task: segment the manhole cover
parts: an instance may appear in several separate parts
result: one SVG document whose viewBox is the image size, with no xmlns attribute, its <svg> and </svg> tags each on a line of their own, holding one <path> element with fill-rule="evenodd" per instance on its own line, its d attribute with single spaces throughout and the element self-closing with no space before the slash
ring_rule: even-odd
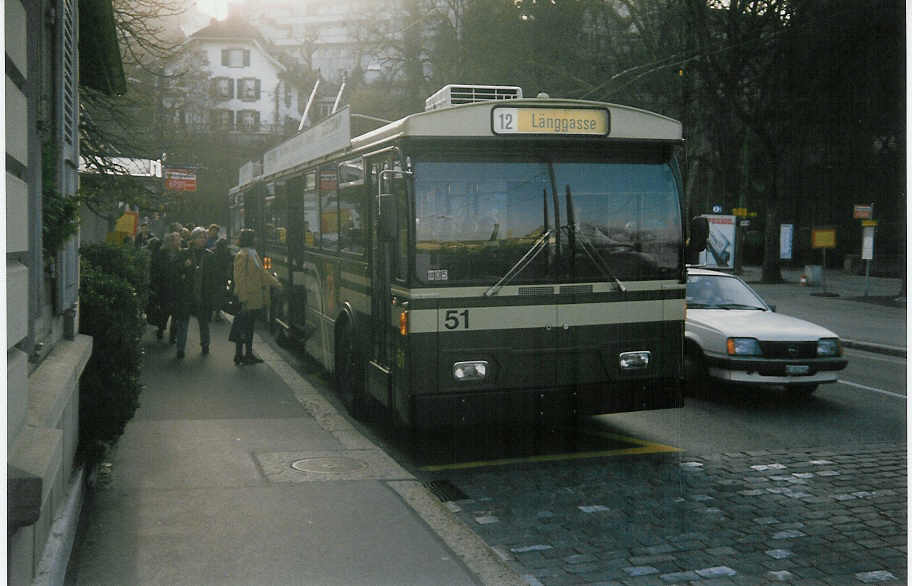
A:
<svg viewBox="0 0 912 586">
<path fill-rule="evenodd" d="M 316 457 L 298 460 L 292 463 L 291 467 L 301 472 L 314 473 L 337 474 L 357 471 L 367 468 L 366 462 L 345 457 Z"/>
</svg>

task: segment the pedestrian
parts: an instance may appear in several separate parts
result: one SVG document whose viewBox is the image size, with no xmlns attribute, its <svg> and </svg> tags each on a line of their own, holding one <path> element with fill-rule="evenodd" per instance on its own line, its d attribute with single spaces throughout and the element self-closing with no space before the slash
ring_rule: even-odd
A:
<svg viewBox="0 0 912 586">
<path fill-rule="evenodd" d="M 206 244 L 206 248 L 214 251 L 219 238 L 220 226 L 213 223 L 208 228 L 208 232 Z"/>
<path fill-rule="evenodd" d="M 188 275 L 190 280 L 189 287 L 184 283 L 184 295 L 188 298 L 182 314 L 185 318 L 184 325 L 178 333 L 177 346 L 177 358 L 183 358 L 186 344 L 190 315 L 194 316 L 198 322 L 201 351 L 203 355 L 208 355 L 210 350 L 210 334 L 209 321 L 212 309 L 213 298 L 222 295 L 218 289 L 217 268 L 214 253 L 205 248 L 207 232 L 203 227 L 196 227 L 190 234 L 189 245 L 184 258 L 182 271 L 189 271 Z"/>
<path fill-rule="evenodd" d="M 235 292 L 241 305 L 241 310 L 236 317 L 228 338 L 236 344 L 235 365 L 259 363 L 263 360 L 254 355 L 252 350 L 255 322 L 262 309 L 269 304 L 270 287 L 281 287 L 280 282 L 264 268 L 263 264 L 254 247 L 254 230 L 246 229 L 240 231 L 239 241 L 240 251 L 235 255 L 233 269 Z"/>
<path fill-rule="evenodd" d="M 145 248 L 149 251 L 149 296 L 146 309 L 147 322 L 152 325 L 156 326 L 158 339 L 162 339 L 162 332 L 161 321 L 162 317 L 161 286 L 163 279 L 161 264 L 162 250 L 161 251 L 162 243 L 156 236 L 151 236 Z"/>
<path fill-rule="evenodd" d="M 143 222 L 141 225 L 140 230 L 137 234 L 134 240 L 134 244 L 136 248 L 141 248 L 147 246 L 150 240 L 153 236 L 149 230 L 149 226 L 147 222 Z"/>
<path fill-rule="evenodd" d="M 158 340 L 162 338 L 164 329 L 168 326 L 170 318 L 169 339 L 169 344 L 176 344 L 178 331 L 180 327 L 179 322 L 186 308 L 179 305 L 179 301 L 183 302 L 188 295 L 185 290 L 183 274 L 185 254 L 181 247 L 181 240 L 180 235 L 176 230 L 165 235 L 161 251 L 156 264 L 155 274 L 159 275 L 157 283 L 161 308 L 161 317 L 157 333 Z"/>
</svg>

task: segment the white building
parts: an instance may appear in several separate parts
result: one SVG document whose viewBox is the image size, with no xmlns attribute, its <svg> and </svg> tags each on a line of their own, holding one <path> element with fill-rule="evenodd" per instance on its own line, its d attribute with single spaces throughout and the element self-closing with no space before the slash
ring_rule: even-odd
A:
<svg viewBox="0 0 912 586">
<path fill-rule="evenodd" d="M 265 40 L 256 29 L 237 18 L 230 18 L 223 21 L 214 21 L 188 38 L 178 56 L 165 69 L 167 86 L 163 98 L 163 105 L 171 122 L 195 132 L 212 131 L 224 131 L 242 134 L 281 134 L 289 128 L 296 128 L 300 118 L 298 91 L 288 74 L 287 68 L 270 53 Z"/>
</svg>

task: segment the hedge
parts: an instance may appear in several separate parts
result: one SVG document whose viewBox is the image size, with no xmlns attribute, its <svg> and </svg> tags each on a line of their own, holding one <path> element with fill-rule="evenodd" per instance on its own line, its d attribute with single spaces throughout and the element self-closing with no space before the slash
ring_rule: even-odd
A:
<svg viewBox="0 0 912 586">
<path fill-rule="evenodd" d="M 80 248 L 81 258 L 79 302 L 80 306 L 80 332 L 94 337 L 93 351 L 80 380 L 80 439 L 78 453 L 86 462 L 95 463 L 105 454 L 109 446 L 121 435 L 126 424 L 133 416 L 139 404 L 143 355 L 141 341 L 146 325 L 143 313 L 149 293 L 148 265 L 150 256 L 146 250 L 108 244 L 92 244 Z"/>
</svg>

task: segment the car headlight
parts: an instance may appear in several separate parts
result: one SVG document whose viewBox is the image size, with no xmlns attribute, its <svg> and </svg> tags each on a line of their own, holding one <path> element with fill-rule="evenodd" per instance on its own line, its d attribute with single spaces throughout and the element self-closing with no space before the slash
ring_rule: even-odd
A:
<svg viewBox="0 0 912 586">
<path fill-rule="evenodd" d="M 758 341 L 753 338 L 727 338 L 727 351 L 729 355 L 739 355 L 760 356 L 762 355 L 762 351 Z"/>
<path fill-rule="evenodd" d="M 816 352 L 817 356 L 841 356 L 841 346 L 838 338 L 824 338 L 818 340 Z"/>
</svg>

